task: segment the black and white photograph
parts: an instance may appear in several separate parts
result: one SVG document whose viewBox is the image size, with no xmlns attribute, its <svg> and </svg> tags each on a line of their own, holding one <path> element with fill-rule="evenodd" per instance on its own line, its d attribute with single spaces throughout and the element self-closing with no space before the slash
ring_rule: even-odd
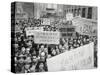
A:
<svg viewBox="0 0 100 75">
<path fill-rule="evenodd" d="M 29 2 L 12 2 L 11 5 L 11 72 L 16 73 L 25 73 L 44 72 L 53 72 L 64 71 L 77 70 L 81 70 L 96 69 L 98 66 L 98 18 L 98 14 L 97 16 L 98 11 L 98 7 L 94 6 L 84 5 L 77 5 L 61 4 L 49 3 Z"/>
</svg>

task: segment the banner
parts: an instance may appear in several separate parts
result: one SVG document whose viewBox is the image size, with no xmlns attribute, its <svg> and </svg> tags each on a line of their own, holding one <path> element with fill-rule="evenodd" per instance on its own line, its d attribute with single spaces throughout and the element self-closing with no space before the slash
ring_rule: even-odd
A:
<svg viewBox="0 0 100 75">
<path fill-rule="evenodd" d="M 67 13 L 66 16 L 67 21 L 71 21 L 73 18 L 73 13 Z"/>
<path fill-rule="evenodd" d="M 43 27 L 42 26 L 40 27 L 34 27 L 34 31 L 35 30 L 43 31 Z"/>
<path fill-rule="evenodd" d="M 78 32 L 83 35 L 96 36 L 97 36 L 97 30 L 96 26 L 87 24 L 82 25 L 84 26 L 81 25 L 75 28 L 77 29 L 74 29 Z"/>
<path fill-rule="evenodd" d="M 48 44 L 59 44 L 60 34 L 60 33 L 56 31 L 57 32 L 49 31 L 36 31 L 35 33 L 35 37 L 34 40 L 35 38 L 35 43 L 39 43 Z"/>
<path fill-rule="evenodd" d="M 26 33 L 27 37 L 28 36 L 34 35 L 35 37 L 36 31 L 34 30 L 27 30 Z"/>
<path fill-rule="evenodd" d="M 34 35 L 35 36 L 36 31 L 43 31 L 43 27 L 28 27 L 25 29 L 26 33 L 27 36 Z"/>
<path fill-rule="evenodd" d="M 62 27 L 59 28 L 59 30 L 61 33 L 61 37 L 64 38 L 69 38 L 73 36 L 74 38 L 73 34 L 75 34 L 75 27 L 73 26 L 64 26 L 64 28 L 62 24 Z"/>
<path fill-rule="evenodd" d="M 97 21 L 96 21 L 89 19 L 82 18 L 78 17 L 75 17 L 72 21 L 74 26 L 76 26 L 76 30 L 75 28 L 76 32 L 78 32 L 83 35 L 96 36 L 97 34 Z"/>
<path fill-rule="evenodd" d="M 27 36 L 34 35 L 34 41 L 35 43 L 39 43 L 40 45 L 40 43 L 47 44 L 59 44 L 60 34 L 60 33 L 56 31 L 56 32 L 51 31 L 47 31 L 33 30 L 27 30 L 26 33 Z"/>
<path fill-rule="evenodd" d="M 41 25 L 50 25 L 50 19 L 46 18 L 43 18 L 42 21 Z"/>
<path fill-rule="evenodd" d="M 72 51 L 67 51 L 64 53 L 58 55 L 54 57 L 47 59 L 48 72 L 49 71 L 62 71 L 71 70 L 86 69 L 94 68 L 94 47 L 93 49 L 94 45 L 95 44 L 91 43 L 86 45 L 85 45 L 81 47 L 74 49 L 70 50 Z"/>
<path fill-rule="evenodd" d="M 25 30 L 26 31 L 34 30 L 34 28 L 32 27 L 26 27 Z"/>
</svg>

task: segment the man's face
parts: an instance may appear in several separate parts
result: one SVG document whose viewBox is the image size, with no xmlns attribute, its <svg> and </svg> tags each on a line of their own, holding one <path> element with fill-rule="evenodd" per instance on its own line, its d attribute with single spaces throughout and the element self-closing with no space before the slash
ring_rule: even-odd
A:
<svg viewBox="0 0 100 75">
<path fill-rule="evenodd" d="M 58 49 L 58 46 L 56 46 L 56 49 Z"/>
<path fill-rule="evenodd" d="M 33 45 L 32 44 L 32 42 L 30 41 L 26 44 L 29 46 Z"/>
<path fill-rule="evenodd" d="M 33 56 L 33 62 L 36 62 L 37 61 L 36 56 Z"/>
<path fill-rule="evenodd" d="M 29 63 L 31 62 L 31 58 L 29 57 L 27 57 L 25 61 Z"/>
<path fill-rule="evenodd" d="M 29 69 L 30 65 L 31 64 L 26 64 L 25 67 L 25 69 Z"/>
<path fill-rule="evenodd" d="M 42 69 L 43 69 L 44 65 L 43 63 L 40 63 L 39 68 Z"/>
<path fill-rule="evenodd" d="M 15 38 L 15 41 L 17 41 L 17 38 Z"/>
<path fill-rule="evenodd" d="M 86 38 L 84 38 L 84 42 L 86 42 Z"/>
<path fill-rule="evenodd" d="M 62 39 L 63 43 L 65 43 L 65 39 L 64 38 Z"/>
<path fill-rule="evenodd" d="M 24 52 L 25 50 L 25 46 L 24 48 L 23 46 L 21 50 Z"/>
<path fill-rule="evenodd" d="M 89 42 L 91 40 L 87 39 L 85 39 Z"/>
<path fill-rule="evenodd" d="M 44 48 L 44 51 L 47 52 L 49 50 L 46 48 Z"/>
<path fill-rule="evenodd" d="M 45 56 L 43 56 L 39 57 L 43 60 L 45 60 Z"/>
<path fill-rule="evenodd" d="M 41 45 L 41 49 L 44 49 L 44 45 Z"/>
<path fill-rule="evenodd" d="M 76 42 L 76 39 L 73 41 Z"/>
<path fill-rule="evenodd" d="M 18 48 L 18 44 L 15 44 L 15 48 Z"/>
<path fill-rule="evenodd" d="M 27 48 L 26 51 L 26 53 L 29 53 L 30 52 L 30 48 Z"/>
<path fill-rule="evenodd" d="M 29 40 L 33 40 L 32 39 L 31 35 L 30 37 L 28 37 Z"/>
<path fill-rule="evenodd" d="M 22 38 L 18 37 L 18 41 L 21 41 L 21 39 Z"/>
<path fill-rule="evenodd" d="M 55 55 L 56 55 L 56 51 L 54 50 L 52 50 L 52 54 Z"/>
<path fill-rule="evenodd" d="M 20 57 L 19 62 L 19 63 L 23 63 L 24 61 L 23 57 Z"/>
<path fill-rule="evenodd" d="M 70 49 L 73 49 L 73 47 L 72 45 Z"/>
<path fill-rule="evenodd" d="M 59 45 L 60 50 L 62 47 L 62 45 Z"/>
<path fill-rule="evenodd" d="M 40 59 L 44 61 L 45 59 L 45 53 L 43 51 L 40 56 Z"/>
</svg>

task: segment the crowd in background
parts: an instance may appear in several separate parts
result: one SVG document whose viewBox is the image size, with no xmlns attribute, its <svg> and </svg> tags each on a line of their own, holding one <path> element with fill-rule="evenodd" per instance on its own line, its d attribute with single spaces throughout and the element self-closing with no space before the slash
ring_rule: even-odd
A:
<svg viewBox="0 0 100 75">
<path fill-rule="evenodd" d="M 20 27 L 20 31 L 15 32 L 15 36 L 14 37 L 16 38 L 12 38 L 12 39 L 14 43 L 12 44 L 15 50 L 15 56 L 14 58 L 15 62 L 14 66 L 15 66 L 16 73 L 24 73 L 39 72 L 43 72 L 48 71 L 48 67 L 47 64 L 46 59 L 50 58 L 66 51 L 71 51 L 71 50 L 79 47 L 90 43 L 90 42 L 94 42 L 95 46 L 97 46 L 97 37 L 95 36 L 82 35 L 76 32 L 75 35 L 76 35 L 75 37 L 65 38 L 60 38 L 60 44 L 55 45 L 45 44 L 37 44 L 34 42 L 34 38 L 33 34 L 32 36 L 26 36 L 26 33 L 25 28 L 30 27 L 37 27 L 41 26 L 41 20 L 39 19 L 30 19 L 26 20 L 17 20 L 15 25 L 17 26 L 15 27 Z M 57 31 L 58 29 L 59 28 L 48 26 L 42 26 L 44 27 L 44 31 Z M 96 57 L 95 61 L 97 59 Z M 95 51 L 96 53 L 96 50 Z"/>
</svg>

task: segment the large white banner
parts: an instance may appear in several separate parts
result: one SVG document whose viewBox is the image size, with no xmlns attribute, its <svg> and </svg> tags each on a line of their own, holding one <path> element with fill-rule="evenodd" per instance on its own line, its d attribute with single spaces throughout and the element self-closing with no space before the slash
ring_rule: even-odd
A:
<svg viewBox="0 0 100 75">
<path fill-rule="evenodd" d="M 97 21 L 89 19 L 77 17 L 75 17 L 72 21 L 74 26 L 76 26 L 76 29 L 75 30 L 81 34 L 83 35 L 96 36 L 97 34 Z"/>
<path fill-rule="evenodd" d="M 32 29 L 26 30 L 26 35 L 29 36 L 34 35 L 34 41 L 35 43 L 39 43 L 40 45 L 40 43 L 45 44 L 59 44 L 60 34 L 61 33 L 57 31 L 53 32 L 55 31 L 43 31 L 42 27 L 38 29 Z"/>
<path fill-rule="evenodd" d="M 60 33 L 56 31 L 57 32 L 49 31 L 36 31 L 35 36 L 34 40 L 35 38 L 35 43 L 39 43 L 48 44 L 59 44 L 60 34 Z"/>
<path fill-rule="evenodd" d="M 94 67 L 94 47 L 93 49 L 94 45 L 95 44 L 91 43 L 87 45 L 84 45 L 84 46 L 74 49 L 73 49 L 70 51 L 66 51 L 66 52 L 51 58 L 47 59 L 48 72 L 49 71 L 59 71 L 72 70 L 85 69 L 89 69 Z"/>
</svg>

